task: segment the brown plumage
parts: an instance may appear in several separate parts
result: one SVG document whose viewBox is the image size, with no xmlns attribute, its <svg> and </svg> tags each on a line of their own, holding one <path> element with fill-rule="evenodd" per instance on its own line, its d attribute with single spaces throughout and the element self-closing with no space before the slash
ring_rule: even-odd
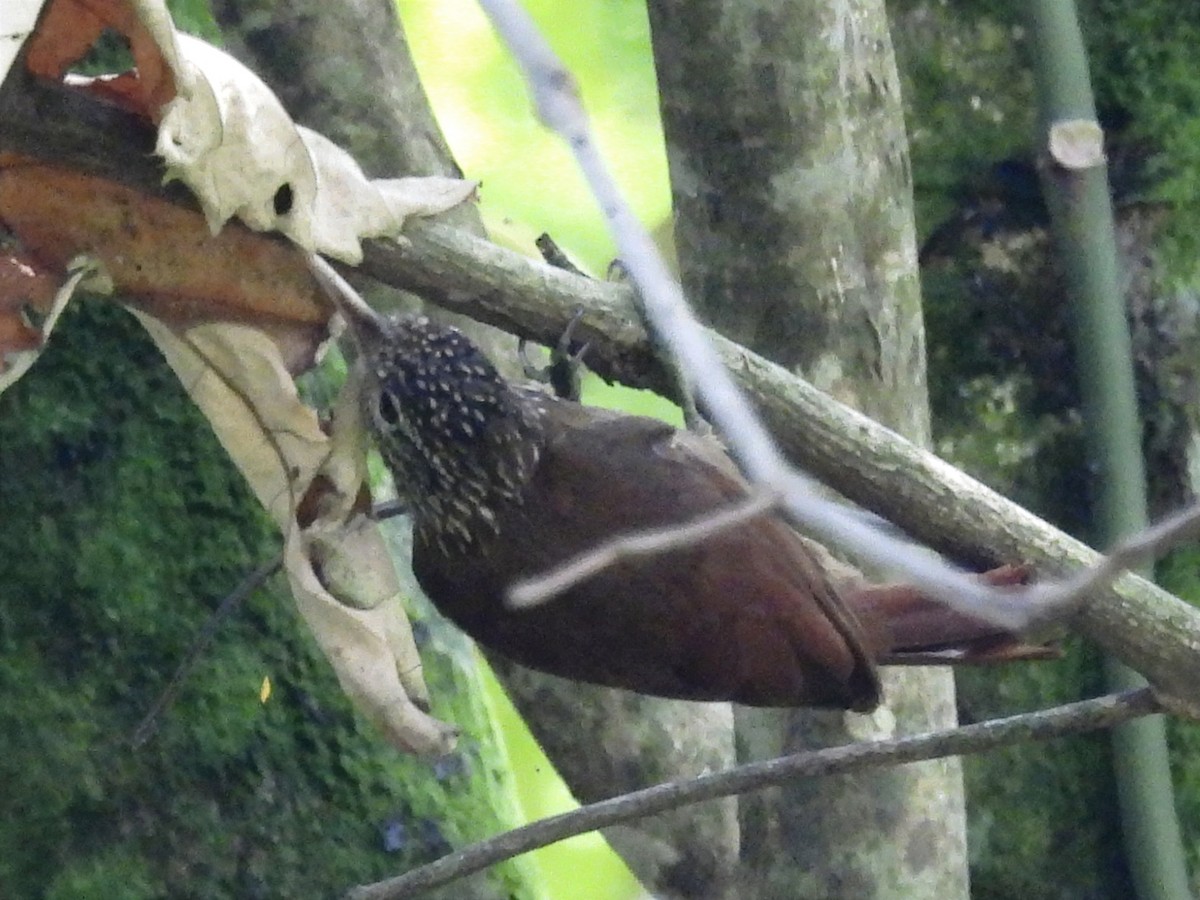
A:
<svg viewBox="0 0 1200 900">
<path fill-rule="evenodd" d="M 590 408 L 506 382 L 462 333 L 417 317 L 384 318 L 342 302 L 361 350 L 365 418 L 414 515 L 414 574 L 437 608 L 483 645 L 530 667 L 570 678 L 674 698 L 731 701 L 752 705 L 871 709 L 881 699 L 876 663 L 979 643 L 986 656 L 1004 656 L 1011 642 L 984 624 L 947 611 L 907 588 L 834 582 L 818 555 L 782 520 L 771 513 L 688 548 L 619 564 L 538 607 L 517 611 L 505 607 L 505 591 L 515 580 L 545 571 L 614 534 L 687 521 L 747 496 L 748 487 L 717 444 L 647 418 Z"/>
</svg>

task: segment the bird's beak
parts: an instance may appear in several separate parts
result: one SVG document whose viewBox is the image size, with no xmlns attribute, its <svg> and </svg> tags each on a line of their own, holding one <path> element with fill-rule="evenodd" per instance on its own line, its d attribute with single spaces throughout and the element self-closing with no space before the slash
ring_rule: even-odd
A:
<svg viewBox="0 0 1200 900">
<path fill-rule="evenodd" d="M 308 260 L 309 268 L 346 321 L 359 347 L 364 351 L 381 343 L 385 329 L 384 320 L 331 265 L 318 254 L 312 253 Z"/>
</svg>

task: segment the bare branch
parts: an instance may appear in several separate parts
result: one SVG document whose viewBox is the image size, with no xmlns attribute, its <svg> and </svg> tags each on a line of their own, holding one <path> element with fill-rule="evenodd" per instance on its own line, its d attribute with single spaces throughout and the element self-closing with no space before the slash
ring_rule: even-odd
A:
<svg viewBox="0 0 1200 900">
<path fill-rule="evenodd" d="M 347 895 L 347 900 L 404 900 L 518 855 L 573 836 L 694 803 L 759 790 L 799 778 L 829 776 L 953 755 L 977 753 L 1018 743 L 1043 740 L 1105 728 L 1162 710 L 1151 688 L 1144 688 L 948 730 L 878 742 L 862 743 L 802 753 L 737 767 L 727 771 L 659 785 L 596 803 L 515 829 L 458 851 L 395 878 L 354 888 Z"/>
<path fill-rule="evenodd" d="M 516 582 L 508 590 L 508 607 L 515 609 L 530 608 L 544 603 L 590 577 L 623 560 L 653 555 L 700 543 L 730 528 L 742 524 L 773 509 L 779 502 L 778 496 L 768 491 L 758 490 L 743 500 L 685 523 L 620 535 L 576 556 L 546 573 Z"/>
</svg>

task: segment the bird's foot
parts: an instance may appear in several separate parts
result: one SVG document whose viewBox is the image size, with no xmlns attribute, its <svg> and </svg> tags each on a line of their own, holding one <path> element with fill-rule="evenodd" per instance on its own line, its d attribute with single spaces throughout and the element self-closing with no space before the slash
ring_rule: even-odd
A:
<svg viewBox="0 0 1200 900">
<path fill-rule="evenodd" d="M 555 346 L 551 348 L 549 365 L 538 366 L 531 362 L 526 352 L 526 342 L 522 338 L 518 343 L 518 351 L 526 377 L 536 381 L 550 384 L 556 396 L 562 399 L 578 402 L 581 394 L 581 380 L 582 358 L 589 348 L 589 343 L 578 346 L 572 342 L 572 335 L 585 313 L 581 306 L 575 312 Z"/>
</svg>

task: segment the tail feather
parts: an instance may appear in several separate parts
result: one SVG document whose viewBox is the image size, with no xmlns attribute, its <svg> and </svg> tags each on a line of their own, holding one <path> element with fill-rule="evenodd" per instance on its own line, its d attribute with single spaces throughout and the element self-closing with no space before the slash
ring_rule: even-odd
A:
<svg viewBox="0 0 1200 900">
<path fill-rule="evenodd" d="M 1052 645 L 1024 643 L 1020 637 L 983 620 L 961 613 L 927 597 L 914 588 L 901 585 L 868 585 L 848 594 L 847 603 L 863 622 L 867 632 L 875 637 L 875 659 L 881 665 L 985 664 L 1055 658 L 1060 652 Z M 979 576 L 993 586 L 1017 585 L 1027 582 L 1030 573 L 1025 567 L 1004 566 Z"/>
</svg>

